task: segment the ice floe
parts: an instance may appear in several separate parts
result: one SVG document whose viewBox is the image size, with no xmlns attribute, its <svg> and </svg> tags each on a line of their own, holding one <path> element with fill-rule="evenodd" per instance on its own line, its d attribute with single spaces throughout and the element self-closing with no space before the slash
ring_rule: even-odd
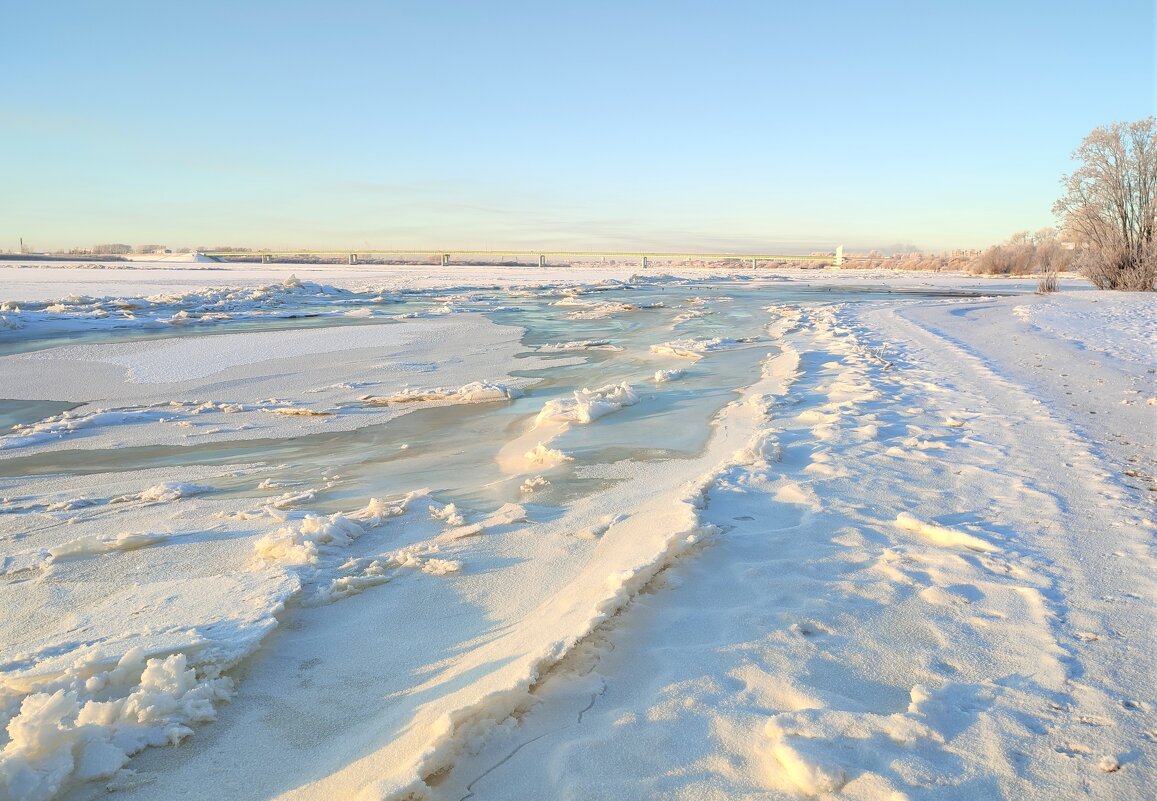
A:
<svg viewBox="0 0 1157 801">
<path fill-rule="evenodd" d="M 639 402 L 639 397 L 628 382 L 612 385 L 608 385 L 594 389 L 585 388 L 574 391 L 573 397 L 547 401 L 536 418 L 536 424 L 546 421 L 567 422 L 587 424 L 603 416 Z"/>
</svg>

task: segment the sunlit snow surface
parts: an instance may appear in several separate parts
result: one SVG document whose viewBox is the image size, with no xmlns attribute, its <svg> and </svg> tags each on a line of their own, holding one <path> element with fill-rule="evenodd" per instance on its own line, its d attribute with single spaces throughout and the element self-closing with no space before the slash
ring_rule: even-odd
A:
<svg viewBox="0 0 1157 801">
<path fill-rule="evenodd" d="M 436 289 L 296 280 L 120 297 L 79 295 L 0 306 L 0 506 L 0 799 L 183 797 L 276 798 L 792 797 L 840 792 L 854 798 L 1009 797 L 1028 787 L 1139 799 L 1153 779 L 1152 623 L 1152 433 L 1152 306 L 1128 301 L 1095 307 L 1084 298 L 983 297 L 955 286 L 911 288 L 738 276 L 690 279 L 650 275 L 615 280 Z M 1066 384 L 1103 390 L 1069 408 Z M 1060 368 L 1068 348 L 1097 363 Z M 1115 333 L 1089 337 L 1087 327 L 1106 320 Z"/>
</svg>

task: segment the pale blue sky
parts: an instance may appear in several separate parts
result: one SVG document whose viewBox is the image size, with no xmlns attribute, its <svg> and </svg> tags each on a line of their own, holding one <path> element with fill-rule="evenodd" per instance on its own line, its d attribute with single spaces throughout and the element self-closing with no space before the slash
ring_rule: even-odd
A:
<svg viewBox="0 0 1157 801">
<path fill-rule="evenodd" d="M 911 242 L 927 248 L 983 246 L 1017 231 L 1046 225 L 1072 150 L 1094 126 L 1156 113 L 1154 0 L 919 2 L 330 2 L 21 1 L 0 10 L 0 249 L 15 249 L 19 235 L 37 249 L 109 242 L 286 247 L 525 247 L 788 250 L 844 243 L 852 247 Z"/>
</svg>

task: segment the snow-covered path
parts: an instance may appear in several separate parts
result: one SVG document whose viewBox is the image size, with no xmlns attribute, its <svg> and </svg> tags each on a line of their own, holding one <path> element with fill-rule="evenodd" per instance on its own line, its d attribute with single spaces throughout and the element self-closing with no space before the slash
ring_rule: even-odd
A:
<svg viewBox="0 0 1157 801">
<path fill-rule="evenodd" d="M 1024 353 L 1007 347 L 1007 320 L 1039 357 L 1068 371 L 1071 386 L 1098 390 L 1100 420 L 1131 432 L 1146 471 L 1153 468 L 1153 406 L 1130 404 L 1138 419 L 1122 421 L 1110 404 L 1136 399 L 1135 385 L 1118 388 L 1100 364 L 1082 369 L 1066 340 L 1032 340 L 1023 323 L 1023 301 L 816 310 L 787 341 L 802 354 L 802 377 L 771 417 L 783 458 L 768 469 L 738 468 L 711 490 L 705 518 L 724 530 L 705 550 L 673 566 L 624 615 L 600 632 L 589 654 L 540 688 L 541 705 L 519 726 L 458 767 L 439 788 L 438 798 L 520 798 L 566 798 L 786 798 L 836 793 L 849 798 L 1147 798 L 1154 778 L 1155 694 L 1152 494 L 1076 431 L 1062 391 L 1042 402 L 1031 372 L 1008 367 Z M 1135 378 L 1149 366 L 1125 361 L 1109 369 Z"/>
</svg>

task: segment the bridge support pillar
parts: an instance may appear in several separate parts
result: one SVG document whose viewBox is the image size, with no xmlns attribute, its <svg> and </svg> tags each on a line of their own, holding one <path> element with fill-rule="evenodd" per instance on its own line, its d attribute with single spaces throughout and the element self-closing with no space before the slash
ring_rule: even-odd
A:
<svg viewBox="0 0 1157 801">
<path fill-rule="evenodd" d="M 348 265 L 356 265 L 358 262 L 357 254 L 351 252 L 348 257 Z"/>
<path fill-rule="evenodd" d="M 538 259 L 539 267 L 544 269 L 546 265 L 546 259 L 545 255 L 539 255 Z"/>
<path fill-rule="evenodd" d="M 441 267 L 449 267 L 449 254 L 441 254 Z"/>
</svg>

